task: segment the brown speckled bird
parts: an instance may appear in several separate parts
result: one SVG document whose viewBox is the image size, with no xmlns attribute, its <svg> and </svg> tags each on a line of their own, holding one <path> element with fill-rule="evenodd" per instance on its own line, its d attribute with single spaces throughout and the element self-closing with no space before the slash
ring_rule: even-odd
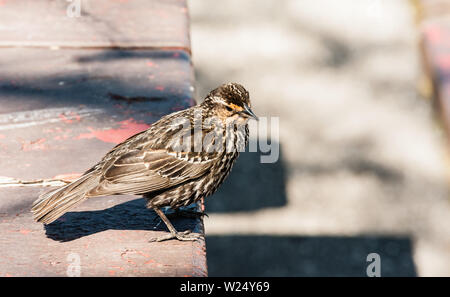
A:
<svg viewBox="0 0 450 297">
<path fill-rule="evenodd" d="M 209 93 L 202 104 L 163 117 L 148 129 L 129 138 L 109 151 L 100 162 L 87 171 L 76 181 L 42 195 L 33 204 L 32 211 L 36 220 L 45 224 L 49 224 L 86 199 L 94 197 L 123 194 L 143 195 L 148 201 L 147 206 L 155 211 L 166 225 L 171 233 L 154 240 L 159 241 L 175 238 L 179 240 L 194 240 L 199 236 L 189 231 L 177 232 L 161 208 L 167 206 L 176 210 L 182 206 L 186 206 L 214 193 L 228 175 L 234 162 L 248 142 L 248 119 L 257 118 L 250 108 L 249 92 L 238 83 L 229 83 L 219 87 Z"/>
</svg>

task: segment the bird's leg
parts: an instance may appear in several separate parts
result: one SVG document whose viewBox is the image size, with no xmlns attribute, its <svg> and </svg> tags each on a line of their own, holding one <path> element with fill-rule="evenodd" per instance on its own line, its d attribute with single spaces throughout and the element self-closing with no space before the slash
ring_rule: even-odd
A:
<svg viewBox="0 0 450 297">
<path fill-rule="evenodd" d="M 171 233 L 157 238 L 153 238 L 149 241 L 152 242 L 158 242 L 173 239 L 177 239 L 181 241 L 192 241 L 197 240 L 200 236 L 200 234 L 195 233 L 191 233 L 191 231 L 189 230 L 182 232 L 178 232 L 170 222 L 166 215 L 164 213 L 161 209 L 157 207 L 153 207 L 154 211 L 158 214 L 161 219 L 166 225 L 170 232 Z"/>
<path fill-rule="evenodd" d="M 204 216 L 209 217 L 209 216 L 206 212 L 198 211 L 190 209 L 174 209 L 174 211 L 170 213 L 165 213 L 166 217 L 169 219 L 177 218 L 181 217 L 188 218 L 195 218 L 193 219 L 199 218 L 203 218 Z M 154 221 L 155 222 L 161 218 L 155 218 Z"/>
</svg>

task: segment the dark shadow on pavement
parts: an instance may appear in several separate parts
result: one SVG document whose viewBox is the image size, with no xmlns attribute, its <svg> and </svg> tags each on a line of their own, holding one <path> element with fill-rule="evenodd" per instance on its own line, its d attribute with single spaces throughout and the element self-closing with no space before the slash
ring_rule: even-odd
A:
<svg viewBox="0 0 450 297">
<path fill-rule="evenodd" d="M 220 212 L 224 213 L 256 210 L 271 207 L 281 207 L 287 204 L 286 187 L 286 170 L 283 162 L 281 146 L 280 153 L 278 161 L 274 163 L 260 163 L 261 152 L 245 152 L 240 155 L 234 166 L 230 175 L 216 193 L 212 196 L 205 199 L 206 209 L 206 213 Z"/>
<path fill-rule="evenodd" d="M 374 260 L 367 262 L 367 256 L 371 253 L 378 253 L 380 257 L 381 276 L 418 276 L 413 261 L 412 241 L 407 237 L 371 236 L 345 237 L 315 237 L 293 236 L 235 236 L 206 236 L 207 255 L 209 276 L 228 276 L 236 277 L 253 276 L 257 277 L 276 276 L 305 276 L 309 277 L 326 276 L 343 276 L 366 277 L 366 269 Z"/>
</svg>

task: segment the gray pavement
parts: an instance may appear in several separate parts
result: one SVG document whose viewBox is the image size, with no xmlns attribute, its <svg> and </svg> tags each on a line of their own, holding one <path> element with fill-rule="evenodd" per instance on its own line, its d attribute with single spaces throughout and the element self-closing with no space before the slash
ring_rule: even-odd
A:
<svg viewBox="0 0 450 297">
<path fill-rule="evenodd" d="M 293 276 L 366 275 L 368 253 L 378 253 L 381 258 L 381 273 L 386 276 L 415 275 L 423 276 L 442 275 L 450 276 L 450 202 L 448 196 L 448 159 L 443 131 L 436 123 L 430 102 L 418 95 L 417 87 L 422 75 L 418 45 L 418 31 L 413 18 L 414 13 L 408 1 L 294 0 L 277 1 L 273 0 L 226 1 L 190 0 L 191 34 L 198 97 L 202 97 L 211 89 L 224 82 L 233 81 L 242 83 L 250 92 L 255 112 L 260 116 L 275 116 L 280 118 L 280 160 L 273 164 L 260 164 L 258 153 L 244 153 L 220 191 L 206 201 L 206 210 L 210 216 L 205 219 L 209 275 L 288 275 Z"/>
</svg>

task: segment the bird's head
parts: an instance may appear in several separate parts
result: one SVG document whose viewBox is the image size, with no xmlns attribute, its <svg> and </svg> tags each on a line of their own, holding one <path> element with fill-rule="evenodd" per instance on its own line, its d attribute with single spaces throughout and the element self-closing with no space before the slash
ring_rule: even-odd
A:
<svg viewBox="0 0 450 297">
<path fill-rule="evenodd" d="M 230 119 L 241 121 L 246 121 L 251 118 L 258 120 L 258 118 L 251 109 L 251 105 L 248 91 L 241 85 L 237 83 L 228 83 L 220 86 L 210 92 L 203 103 L 213 110 L 215 114 L 222 118 Z"/>
</svg>

